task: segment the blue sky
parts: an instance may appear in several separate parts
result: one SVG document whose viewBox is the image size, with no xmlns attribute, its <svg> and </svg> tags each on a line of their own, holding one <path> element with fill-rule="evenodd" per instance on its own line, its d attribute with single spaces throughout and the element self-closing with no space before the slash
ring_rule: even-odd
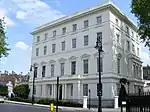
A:
<svg viewBox="0 0 150 112">
<path fill-rule="evenodd" d="M 30 34 L 35 27 L 46 22 L 51 21 L 58 18 L 75 12 L 89 7 L 97 4 L 104 1 L 105 0 L 0 0 L 0 17 L 1 19 L 4 15 L 5 16 L 6 28 L 9 46 L 11 49 L 9 56 L 6 58 L 2 58 L 0 62 L 0 69 L 1 71 L 5 70 L 12 71 L 12 70 L 18 73 L 22 72 L 26 74 L 29 70 L 31 58 L 31 48 L 32 38 L 31 34 Z M 131 0 L 112 0 L 113 3 L 117 6 L 131 19 L 136 23 L 136 19 L 130 12 L 130 8 Z M 150 63 L 148 49 L 142 47 L 142 54 L 143 60 L 145 65 Z"/>
</svg>

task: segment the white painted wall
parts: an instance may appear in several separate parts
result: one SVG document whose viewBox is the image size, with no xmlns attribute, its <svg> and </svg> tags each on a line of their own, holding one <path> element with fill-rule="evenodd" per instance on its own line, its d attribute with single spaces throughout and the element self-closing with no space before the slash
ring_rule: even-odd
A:
<svg viewBox="0 0 150 112">
<path fill-rule="evenodd" d="M 103 60 L 103 71 L 102 75 L 103 89 L 103 99 L 113 99 L 114 97 L 112 90 L 116 89 L 116 85 L 119 81 L 120 78 L 125 77 L 131 81 L 134 85 L 136 78 L 138 78 L 135 83 L 140 85 L 144 84 L 141 81 L 140 76 L 135 78 L 132 72 L 132 63 L 133 59 L 129 59 L 129 64 L 127 65 L 128 54 L 126 51 L 126 40 L 128 39 L 135 44 L 135 48 L 138 46 L 140 49 L 139 42 L 132 38 L 127 37 L 125 33 L 124 29 L 125 28 L 121 29 L 121 19 L 122 21 L 123 27 L 127 20 L 125 21 L 116 14 L 113 13 L 107 9 L 102 11 L 96 12 L 70 21 L 46 30 L 33 35 L 33 43 L 32 60 L 31 64 L 38 63 L 38 76 L 36 80 L 36 85 L 43 85 L 43 91 L 42 96 L 46 97 L 48 96 L 47 91 L 49 87 L 45 85 L 53 84 L 54 85 L 53 89 L 53 93 L 51 97 L 56 98 L 56 77 L 60 75 L 60 62 L 59 60 L 63 58 L 65 63 L 65 71 L 64 76 L 60 76 L 60 84 L 66 85 L 66 90 L 64 85 L 63 88 L 63 97 L 70 99 L 83 99 L 83 84 L 88 84 L 88 89 L 91 89 L 92 94 L 91 95 L 92 98 L 97 98 L 97 85 L 98 81 L 97 68 L 97 50 L 94 49 L 98 32 L 102 32 L 103 38 L 102 36 L 103 48 L 104 52 L 105 52 Z M 89 59 L 89 74 L 83 74 L 83 59 Z M 117 75 L 117 62 L 116 58 L 119 53 L 121 54 L 121 73 Z M 76 75 L 72 76 L 71 74 L 71 61 L 76 59 Z M 41 77 L 41 64 L 44 60 L 46 67 L 46 77 L 44 78 Z M 54 77 L 50 77 L 50 67 L 52 60 L 55 65 L 55 73 Z M 89 45 L 84 47 L 84 38 L 85 34 L 89 36 Z M 96 17 L 100 15 L 102 16 L 102 24 L 98 25 L 96 23 Z M 120 45 L 116 44 L 116 33 L 120 33 Z M 65 51 L 61 51 L 61 41 L 66 41 Z M 72 48 L 72 41 L 73 37 L 77 39 L 76 48 Z M 77 23 L 77 32 L 75 33 L 72 32 L 72 25 Z M 86 29 L 84 29 L 84 20 L 89 20 L 89 27 Z M 35 56 L 35 49 L 40 47 L 40 52 L 38 57 Z M 65 35 L 61 35 L 63 26 L 67 28 L 67 32 Z M 56 43 L 56 53 L 52 53 L 52 44 Z M 69 84 L 73 84 L 73 96 L 70 95 L 70 88 Z M 57 35 L 55 39 L 52 39 L 53 31 L 57 29 Z M 47 51 L 47 55 L 44 56 L 43 49 L 45 45 L 48 47 Z M 48 32 L 48 40 L 44 42 L 44 34 Z M 40 36 L 41 40 L 39 43 L 36 43 L 36 36 Z M 117 17 L 119 21 L 119 26 L 115 25 L 115 21 Z M 140 57 L 135 54 L 128 53 L 140 60 L 140 58 Z M 37 96 L 39 96 L 39 90 L 37 90 Z M 32 83 L 30 81 L 30 87 L 32 87 Z M 141 64 L 140 61 L 137 63 Z M 118 28 L 119 30 L 115 29 Z"/>
</svg>

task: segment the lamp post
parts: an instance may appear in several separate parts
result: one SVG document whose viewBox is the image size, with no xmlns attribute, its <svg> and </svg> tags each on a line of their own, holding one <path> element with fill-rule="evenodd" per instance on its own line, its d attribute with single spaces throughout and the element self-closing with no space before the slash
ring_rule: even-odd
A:
<svg viewBox="0 0 150 112">
<path fill-rule="evenodd" d="M 102 112 L 102 108 L 101 104 L 102 100 L 102 88 L 101 75 L 101 67 L 100 69 L 101 65 L 100 67 L 101 61 L 100 63 L 101 59 L 100 61 L 101 53 L 105 52 L 102 50 L 102 35 L 98 36 L 97 37 L 96 46 L 94 48 L 98 50 L 99 56 L 99 83 L 97 85 L 97 89 L 98 103 L 98 112 Z"/>
<path fill-rule="evenodd" d="M 35 89 L 34 91 L 35 87 L 34 89 L 35 83 L 35 65 L 31 65 L 30 70 L 31 73 L 33 71 L 33 83 L 32 96 L 32 106 L 34 103 L 34 96 L 35 92 L 34 94 Z M 33 66 L 33 70 L 32 69 Z"/>
</svg>

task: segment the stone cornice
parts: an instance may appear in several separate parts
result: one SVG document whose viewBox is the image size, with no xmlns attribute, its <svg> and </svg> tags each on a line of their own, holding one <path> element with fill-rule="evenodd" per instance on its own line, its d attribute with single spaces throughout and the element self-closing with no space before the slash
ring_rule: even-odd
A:
<svg viewBox="0 0 150 112">
<path fill-rule="evenodd" d="M 75 13 L 69 16 L 66 16 L 56 20 L 43 25 L 36 28 L 35 29 L 31 34 L 33 35 L 37 33 L 53 27 L 59 25 L 66 23 L 64 22 L 68 22 L 70 21 L 78 18 L 81 17 L 94 13 L 100 11 L 105 10 L 107 10 L 105 9 L 110 10 L 116 13 L 121 17 L 135 29 L 137 30 L 136 24 L 135 26 L 133 23 L 134 22 L 130 22 L 132 21 L 128 19 L 120 10 L 121 9 L 119 9 L 112 3 L 108 3 L 100 6 L 96 6 L 91 8 L 88 8 L 87 10 L 77 13 Z"/>
</svg>

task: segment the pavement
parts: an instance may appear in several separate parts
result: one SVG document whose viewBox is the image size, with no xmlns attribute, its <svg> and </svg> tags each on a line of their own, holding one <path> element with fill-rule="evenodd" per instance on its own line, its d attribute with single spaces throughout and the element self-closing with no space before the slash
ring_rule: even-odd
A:
<svg viewBox="0 0 150 112">
<path fill-rule="evenodd" d="M 48 105 L 44 105 L 36 104 L 33 105 L 29 103 L 16 102 L 12 101 L 4 101 L 6 102 L 2 104 L 1 102 L 0 107 L 0 112 L 51 112 L 49 111 L 49 107 Z M 89 110 L 87 109 L 79 108 L 65 107 L 59 106 L 58 112 L 97 112 L 97 109 L 93 109 Z M 104 107 L 103 112 L 120 112 L 120 109 L 111 109 L 105 108 Z"/>
</svg>

